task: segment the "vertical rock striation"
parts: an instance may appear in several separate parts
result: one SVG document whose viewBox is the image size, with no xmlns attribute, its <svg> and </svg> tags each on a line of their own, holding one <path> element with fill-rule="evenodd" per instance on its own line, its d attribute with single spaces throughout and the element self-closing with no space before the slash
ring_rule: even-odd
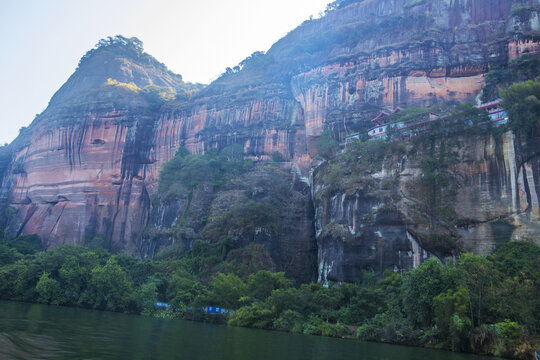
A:
<svg viewBox="0 0 540 360">
<path fill-rule="evenodd" d="M 380 274 L 385 270 L 409 270 L 428 257 L 435 256 L 441 259 L 454 256 L 461 250 L 487 255 L 498 246 L 512 240 L 532 240 L 538 242 L 539 218 L 539 138 L 522 143 L 510 131 L 500 135 L 480 134 L 468 134 L 437 140 L 433 143 L 424 139 L 386 153 L 380 169 L 372 165 L 365 165 L 353 170 L 347 168 L 342 155 L 317 169 L 314 178 L 314 198 L 317 229 L 319 275 L 320 281 L 352 281 L 359 278 L 363 270 L 370 269 Z M 456 161 L 441 173 L 444 183 L 433 185 L 425 182 L 426 171 L 424 159 L 432 157 L 441 162 L 441 156 L 456 156 Z"/>
</svg>

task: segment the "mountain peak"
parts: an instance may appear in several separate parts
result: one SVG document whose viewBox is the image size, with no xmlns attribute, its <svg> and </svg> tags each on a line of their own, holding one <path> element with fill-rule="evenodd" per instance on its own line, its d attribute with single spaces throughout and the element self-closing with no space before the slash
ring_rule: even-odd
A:
<svg viewBox="0 0 540 360">
<path fill-rule="evenodd" d="M 150 85 L 176 88 L 183 83 L 181 75 L 175 74 L 166 68 L 167 67 L 152 56 L 144 52 L 142 41 L 135 37 L 128 38 L 121 35 L 102 39 L 80 59 L 77 69 L 51 99 L 49 105 L 53 105 L 68 101 L 91 90 L 98 88 L 107 82 L 109 78 L 125 83 L 133 83 L 141 88 Z"/>
</svg>

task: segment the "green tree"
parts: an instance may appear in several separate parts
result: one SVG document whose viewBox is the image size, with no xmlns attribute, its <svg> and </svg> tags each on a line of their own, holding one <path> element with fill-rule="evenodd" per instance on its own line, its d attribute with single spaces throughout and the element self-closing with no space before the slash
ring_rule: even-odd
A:
<svg viewBox="0 0 540 360">
<path fill-rule="evenodd" d="M 350 304 L 347 309 L 347 323 L 354 324 L 360 324 L 380 313 L 383 313 L 387 307 L 385 294 L 382 289 L 370 286 L 364 286 L 359 290 L 358 294 L 351 299 Z"/>
<path fill-rule="evenodd" d="M 494 263 L 498 270 L 508 276 L 522 276 L 529 279 L 533 279 L 540 282 L 540 247 L 531 242 L 523 241 L 511 241 L 496 250 L 489 258 Z"/>
<path fill-rule="evenodd" d="M 498 271 L 502 276 L 495 284 L 496 301 L 491 308 L 496 314 L 496 320 L 508 318 L 526 326 L 529 332 L 537 335 L 540 331 L 540 279 L 540 248 L 531 242 L 517 241 L 511 241 L 500 248 L 488 258 L 495 266 Z"/>
<path fill-rule="evenodd" d="M 244 157 L 244 149 L 242 145 L 238 144 L 234 144 L 224 148 L 221 152 L 221 154 L 225 157 L 227 161 L 234 162 L 242 161 Z"/>
<path fill-rule="evenodd" d="M 232 326 L 238 326 L 264 328 L 269 328 L 273 322 L 274 318 L 274 312 L 263 304 L 258 303 L 247 306 L 242 307 L 235 312 L 230 318 L 228 324 Z"/>
<path fill-rule="evenodd" d="M 21 235 L 15 238 L 8 240 L 8 245 L 16 250 L 20 253 L 24 255 L 29 254 L 34 254 L 44 250 L 40 239 L 37 235 L 31 234 L 33 235 Z"/>
<path fill-rule="evenodd" d="M 496 301 L 494 287 L 494 282 L 497 278 L 497 273 L 495 267 L 484 257 L 480 256 L 476 256 L 470 253 L 465 253 L 458 258 L 457 267 L 459 274 L 459 284 L 468 290 L 470 318 L 476 326 L 481 325 L 487 315 L 487 310 L 492 308 Z"/>
<path fill-rule="evenodd" d="M 147 283 L 143 284 L 139 288 L 136 292 L 136 298 L 140 303 L 142 307 L 142 315 L 151 315 L 154 311 L 154 307 L 157 300 L 157 296 L 158 294 L 157 289 L 157 285 L 155 279 L 150 279 Z"/>
<path fill-rule="evenodd" d="M 43 303 L 57 305 L 63 304 L 66 300 L 62 292 L 62 290 L 58 281 L 50 277 L 50 273 L 43 273 L 36 285 L 36 291 L 39 295 L 38 302 Z"/>
<path fill-rule="evenodd" d="M 260 270 L 270 270 L 272 267 L 272 260 L 269 253 L 264 246 L 265 245 L 252 243 L 242 248 L 232 250 L 227 254 L 228 268 L 229 270 L 244 278 Z M 253 215 L 252 219 L 258 215 Z"/>
<path fill-rule="evenodd" d="M 228 309 L 236 309 L 240 307 L 241 299 L 247 295 L 247 286 L 239 277 L 233 274 L 227 274 L 219 273 L 214 277 L 212 279 L 210 285 L 213 296 L 213 299 L 217 305 L 222 306 Z"/>
<path fill-rule="evenodd" d="M 117 311 L 125 310 L 132 293 L 132 284 L 127 280 L 125 271 L 118 265 L 114 259 L 110 258 L 104 266 L 99 265 L 92 269 L 89 283 L 86 290 L 81 297 L 80 302 L 91 306 L 98 309 L 105 309 Z"/>
<path fill-rule="evenodd" d="M 435 321 L 438 327 L 441 337 L 449 342 L 448 346 L 453 351 L 458 351 L 466 349 L 469 331 L 473 328 L 471 320 L 468 316 L 468 311 L 469 297 L 467 289 L 461 287 L 454 291 L 450 290 L 440 294 L 434 298 L 435 317 Z"/>
<path fill-rule="evenodd" d="M 0 266 L 8 265 L 13 263 L 21 257 L 21 254 L 20 254 L 14 249 L 7 246 L 3 244 L 0 244 Z"/>
<path fill-rule="evenodd" d="M 538 128 L 540 117 L 540 82 L 529 80 L 529 81 L 514 84 L 505 90 L 501 91 L 503 101 L 502 105 L 509 115 L 510 125 L 514 133 L 526 138 L 535 137 L 538 133 Z"/>
<path fill-rule="evenodd" d="M 403 300 L 403 310 L 412 323 L 422 326 L 431 326 L 434 321 L 434 303 L 433 298 L 439 294 L 453 287 L 454 285 L 452 278 L 447 270 L 435 259 L 433 258 L 427 260 L 418 267 L 412 270 L 404 277 L 401 292 L 401 296 Z"/>
<path fill-rule="evenodd" d="M 258 272 L 249 276 L 248 283 L 248 292 L 251 297 L 258 300 L 262 301 L 269 297 L 273 290 L 285 288 L 290 287 L 291 285 L 290 281 L 286 278 L 284 272 L 275 273 L 265 270 L 259 270 Z"/>
<path fill-rule="evenodd" d="M 316 144 L 317 153 L 324 158 L 327 159 L 331 158 L 336 152 L 339 146 L 338 142 L 334 139 L 329 131 L 322 131 L 321 135 Z"/>
</svg>

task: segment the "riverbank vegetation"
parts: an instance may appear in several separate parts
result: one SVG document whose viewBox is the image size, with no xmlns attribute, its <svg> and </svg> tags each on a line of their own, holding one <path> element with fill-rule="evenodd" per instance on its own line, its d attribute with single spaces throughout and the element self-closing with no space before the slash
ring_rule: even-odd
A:
<svg viewBox="0 0 540 360">
<path fill-rule="evenodd" d="M 0 298 L 5 299 L 88 308 L 203 321 L 226 322 L 230 325 L 272 329 L 300 333 L 422 346 L 457 351 L 465 351 L 527 359 L 532 353 L 540 328 L 540 247 L 528 242 L 510 242 L 488 257 L 463 254 L 453 263 L 443 265 L 435 259 L 430 259 L 414 270 L 403 274 L 387 271 L 379 280 L 370 272 L 365 272 L 362 282 L 324 285 L 317 283 L 294 284 L 281 273 L 273 273 L 265 269 L 265 248 L 254 244 L 242 249 L 232 249 L 226 239 L 214 244 L 198 241 L 188 250 L 177 246 L 157 260 L 142 260 L 123 255 L 114 255 L 102 249 L 66 245 L 44 252 L 34 245 L 32 239 L 24 239 L 25 247 L 14 247 L 18 242 L 4 240 L 0 246 Z M 219 306 L 235 312 L 224 315 L 209 315 L 203 309 L 207 306 Z M 168 310 L 155 310 L 154 305 L 158 301 L 170 303 Z"/>
</svg>

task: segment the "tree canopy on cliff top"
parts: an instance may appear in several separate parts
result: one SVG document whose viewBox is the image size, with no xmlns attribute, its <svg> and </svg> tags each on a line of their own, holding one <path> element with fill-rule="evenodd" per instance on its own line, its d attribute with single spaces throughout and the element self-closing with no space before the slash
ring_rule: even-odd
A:
<svg viewBox="0 0 540 360">
<path fill-rule="evenodd" d="M 128 58 L 136 59 L 140 62 L 151 66 L 165 73 L 168 73 L 177 77 L 181 77 L 180 75 L 172 73 L 165 65 L 157 60 L 152 56 L 144 52 L 143 43 L 141 40 L 136 37 L 127 38 L 121 35 L 117 35 L 113 37 L 110 36 L 106 38 L 99 40 L 94 47 L 83 55 L 78 64 L 78 69 L 90 59 L 97 54 L 106 51 L 110 51 L 112 50 Z"/>
</svg>

